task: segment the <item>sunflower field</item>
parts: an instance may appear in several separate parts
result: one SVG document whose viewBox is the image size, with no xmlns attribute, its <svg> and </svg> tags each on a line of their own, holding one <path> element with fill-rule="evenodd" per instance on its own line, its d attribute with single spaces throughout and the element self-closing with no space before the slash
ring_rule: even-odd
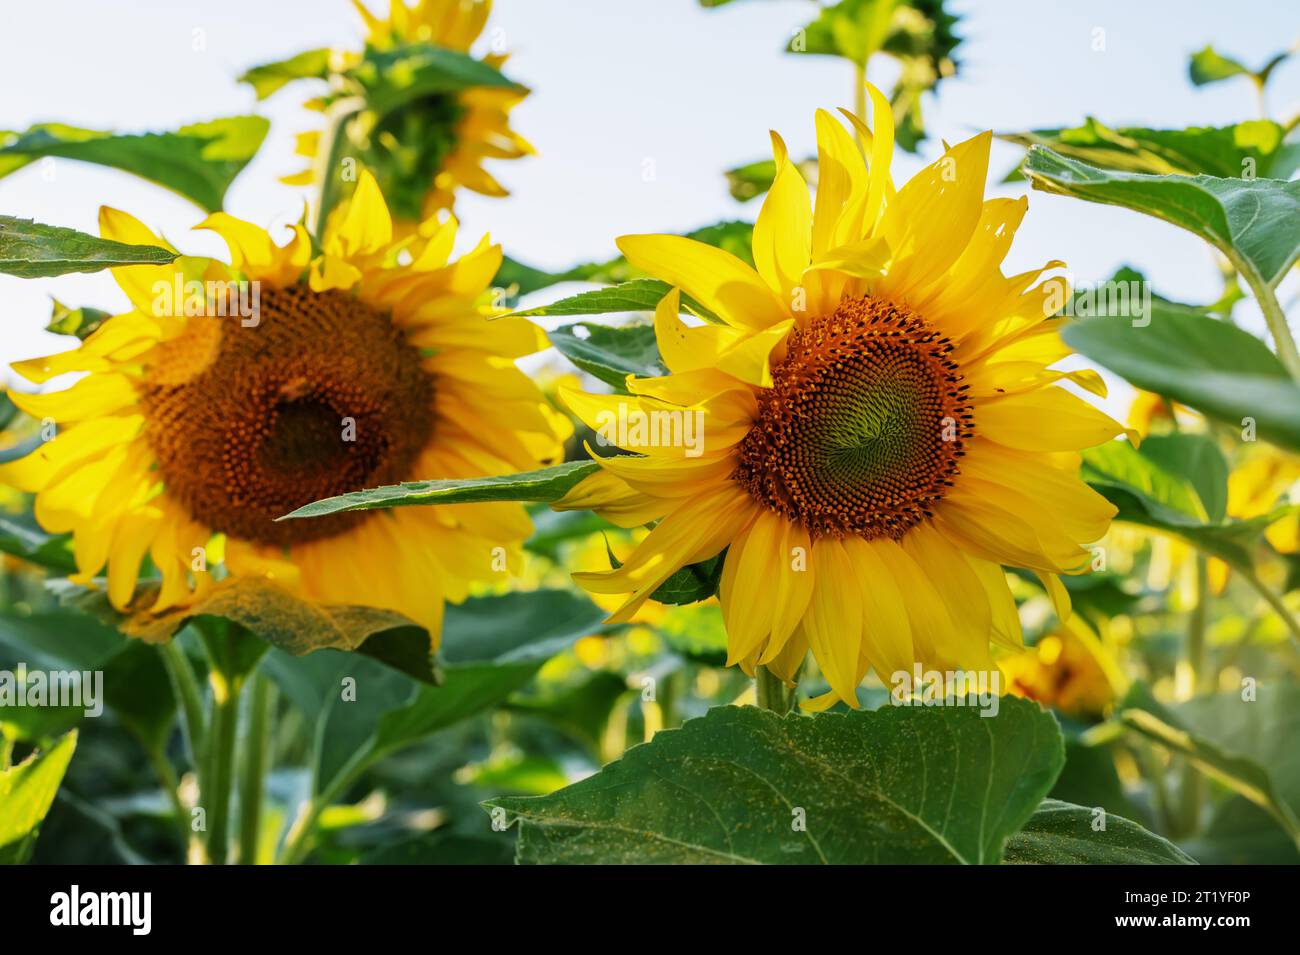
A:
<svg viewBox="0 0 1300 955">
<path fill-rule="evenodd" d="M 0 55 L 12 68 L 0 142 L 0 294 L 6 303 L 0 423 L 0 862 L 56 864 L 1275 864 L 1300 862 L 1300 284 L 1300 18 L 1290 3 L 1077 6 L 916 0 L 531 0 L 361 0 L 273 5 L 60 3 L 12 13 Z M 54 41 L 39 23 L 113 47 L 99 60 L 61 59 L 62 88 L 28 93 L 18 73 Z M 183 105 L 184 121 L 147 126 L 152 96 Z"/>
</svg>

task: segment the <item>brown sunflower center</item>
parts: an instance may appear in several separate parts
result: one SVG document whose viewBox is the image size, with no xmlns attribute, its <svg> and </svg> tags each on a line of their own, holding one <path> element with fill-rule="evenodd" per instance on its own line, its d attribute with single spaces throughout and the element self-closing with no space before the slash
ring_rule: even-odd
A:
<svg viewBox="0 0 1300 955">
<path fill-rule="evenodd" d="M 887 536 L 896 539 L 932 514 L 932 507 L 952 485 L 965 440 L 974 433 L 966 383 L 950 355 L 954 346 L 908 307 L 869 297 L 843 300 L 833 314 L 815 318 L 789 336 L 786 359 L 772 369 L 774 386 L 761 394 L 757 422 L 739 445 L 740 463 L 732 477 L 764 505 L 805 527 L 812 537 L 856 534 L 868 539 Z"/>
<path fill-rule="evenodd" d="M 146 420 L 145 435 L 156 457 L 167 492 L 183 504 L 193 518 L 218 531 L 260 544 L 285 545 L 334 536 L 364 518 L 362 512 L 275 523 L 275 519 L 306 503 L 345 492 L 410 479 L 412 465 L 432 435 L 434 381 L 421 366 L 421 356 L 384 313 L 339 290 L 317 293 L 297 285 L 282 289 L 262 289 L 258 325 L 244 328 L 237 319 L 193 317 L 185 334 L 163 346 L 162 358 L 139 389 Z"/>
</svg>

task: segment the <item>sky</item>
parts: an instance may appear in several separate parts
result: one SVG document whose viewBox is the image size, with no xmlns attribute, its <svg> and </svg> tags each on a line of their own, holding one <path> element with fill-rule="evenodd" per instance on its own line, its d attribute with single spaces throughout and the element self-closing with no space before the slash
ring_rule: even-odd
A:
<svg viewBox="0 0 1300 955">
<path fill-rule="evenodd" d="M 538 156 L 488 167 L 514 193 L 506 200 L 466 196 L 456 206 L 466 245 L 487 230 L 515 258 L 547 269 L 610 256 L 618 234 L 680 231 L 731 218 L 754 218 L 758 203 L 738 204 L 727 192 L 721 170 L 770 155 L 768 129 L 780 130 L 795 156 L 814 153 L 813 110 L 853 104 L 852 68 L 837 58 L 786 54 L 784 44 L 817 10 L 809 0 L 742 0 L 707 11 L 694 0 L 497 0 L 486 35 L 511 53 L 505 72 L 534 91 L 514 113 L 514 126 L 537 147 Z M 302 164 L 292 153 L 295 133 L 316 127 L 318 116 L 300 106 L 318 87 L 298 83 L 262 104 L 235 79 L 245 68 L 319 46 L 356 47 L 361 39 L 359 19 L 347 0 L 0 0 L 0 130 L 49 121 L 127 132 L 170 129 L 191 122 L 258 111 L 272 121 L 269 139 L 227 194 L 226 211 L 266 226 L 298 220 L 306 190 L 277 182 Z M 1187 57 L 1208 42 L 1253 66 L 1300 38 L 1300 7 L 1292 0 L 1238 0 L 1232 2 L 966 0 L 950 5 L 961 17 L 960 71 L 925 102 L 930 138 L 919 157 L 896 156 L 893 176 L 900 182 L 940 153 L 939 139 L 957 142 L 982 129 L 1009 130 L 1077 124 L 1090 114 L 1110 126 L 1224 125 L 1258 116 L 1253 89 L 1244 78 L 1197 89 L 1187 79 Z M 1208 246 L 1187 232 L 1125 210 L 1030 191 L 1030 211 L 1003 268 L 1009 274 L 1062 258 L 1079 281 L 1101 281 L 1125 263 L 1146 272 L 1158 294 L 1192 303 L 1217 299 L 1220 279 Z M 204 213 L 188 201 L 128 174 L 67 160 L 0 178 L 0 213 L 96 233 L 99 204 L 126 209 L 188 253 L 226 256 L 224 244 L 212 234 L 190 231 Z M 115 311 L 127 303 L 107 273 L 36 280 L 0 276 L 0 363 L 62 350 L 72 341 L 43 331 L 53 298 Z M 1275 71 L 1267 106 L 1274 119 L 1300 112 L 1299 57 Z M 1025 185 L 997 183 L 1023 156 L 1017 147 L 994 143 L 989 195 L 1021 195 Z M 1249 328 L 1264 328 L 1249 304 L 1238 316 Z M 1107 408 L 1121 415 L 1129 393 L 1119 388 Z M 1282 289 L 1283 304 L 1295 299 L 1294 277 Z M 536 295 L 542 302 L 572 289 L 553 289 Z M 886 89 L 893 78 L 883 66 L 877 78 Z"/>
</svg>

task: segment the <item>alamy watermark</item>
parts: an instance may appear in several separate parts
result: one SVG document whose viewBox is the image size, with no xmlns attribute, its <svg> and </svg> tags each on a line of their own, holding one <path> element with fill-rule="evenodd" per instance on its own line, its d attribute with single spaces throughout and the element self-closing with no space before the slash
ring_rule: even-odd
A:
<svg viewBox="0 0 1300 955">
<path fill-rule="evenodd" d="M 20 663 L 16 670 L 0 670 L 0 708 L 19 707 L 58 707 L 81 708 L 86 717 L 99 717 L 103 711 L 103 670 L 88 671 L 40 670 L 30 669 Z"/>
<path fill-rule="evenodd" d="M 1145 327 L 1151 323 L 1151 287 L 1148 281 L 1137 279 L 1108 280 L 1092 283 L 1074 281 L 1073 276 L 1051 278 L 1044 283 L 1047 292 L 1044 308 L 1045 314 L 1077 318 L 1104 316 L 1114 318 L 1129 318 L 1133 327 Z"/>
<path fill-rule="evenodd" d="M 704 412 L 700 410 L 672 409 L 645 411 L 627 402 L 619 403 L 617 412 L 602 409 L 597 415 L 597 440 L 600 445 L 617 447 L 631 451 L 647 448 L 682 448 L 686 457 L 700 457 L 704 450 Z"/>
<path fill-rule="evenodd" d="M 950 706 L 979 708 L 981 717 L 996 717 L 999 711 L 1001 694 L 1001 672 L 997 670 L 925 670 L 918 661 L 911 671 L 897 670 L 890 676 L 891 704 L 897 706 Z"/>
<path fill-rule="evenodd" d="M 178 271 L 173 277 L 173 281 L 159 280 L 152 285 L 153 294 L 152 313 L 157 316 L 216 317 L 240 317 L 242 327 L 255 327 L 260 324 L 260 281 L 186 280 Z"/>
</svg>

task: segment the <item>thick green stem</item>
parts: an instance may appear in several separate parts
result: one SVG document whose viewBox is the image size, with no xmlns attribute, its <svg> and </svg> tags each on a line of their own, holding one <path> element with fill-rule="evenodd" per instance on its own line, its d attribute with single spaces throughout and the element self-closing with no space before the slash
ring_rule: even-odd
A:
<svg viewBox="0 0 1300 955">
<path fill-rule="evenodd" d="M 225 864 L 228 860 L 231 798 L 241 683 L 238 679 L 228 680 L 225 675 L 214 671 L 211 675 L 213 706 L 205 771 L 202 775 L 201 796 L 207 815 L 207 852 L 211 864 Z"/>
<path fill-rule="evenodd" d="M 169 676 L 174 692 L 181 704 L 182 722 L 182 731 L 191 765 L 198 767 L 200 756 L 204 750 L 204 739 L 206 728 L 202 695 L 197 678 L 187 656 L 175 638 L 159 647 L 160 656 Z"/>
<path fill-rule="evenodd" d="M 1300 354 L 1287 322 L 1286 316 L 1272 288 L 1255 276 L 1253 269 L 1238 265 L 1238 270 L 1249 286 L 1265 318 L 1280 360 L 1294 379 L 1300 382 Z"/>
<path fill-rule="evenodd" d="M 346 128 L 359 111 L 362 102 L 354 97 L 334 102 L 327 114 L 327 126 L 323 134 L 322 149 L 318 149 L 315 173 L 315 185 L 318 198 L 313 232 L 317 241 L 322 241 L 329 214 L 340 199 L 339 188 L 342 178 L 340 167 L 343 149 L 347 143 Z"/>
<path fill-rule="evenodd" d="M 238 859 L 241 864 L 256 864 L 261 824 L 261 812 L 265 780 L 270 767 L 270 733 L 275 695 L 273 682 L 260 673 L 253 676 L 239 784 L 240 838 Z"/>
<path fill-rule="evenodd" d="M 765 666 L 759 664 L 755 671 L 755 682 L 756 702 L 759 707 L 773 712 L 780 716 L 784 716 L 792 710 L 795 699 L 795 692 Z"/>
</svg>

